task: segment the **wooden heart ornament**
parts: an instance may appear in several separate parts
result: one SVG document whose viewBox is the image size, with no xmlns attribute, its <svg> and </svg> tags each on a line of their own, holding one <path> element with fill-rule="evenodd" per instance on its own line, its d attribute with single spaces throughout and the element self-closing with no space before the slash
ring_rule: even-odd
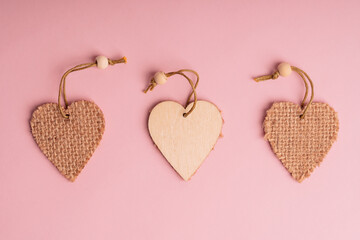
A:
<svg viewBox="0 0 360 240">
<path fill-rule="evenodd" d="M 188 69 L 183 69 L 178 71 L 169 73 L 159 72 L 155 74 L 145 92 L 153 90 L 156 85 L 166 83 L 169 77 L 176 75 L 180 75 L 186 79 L 192 88 L 192 91 L 188 98 L 185 109 L 182 105 L 173 101 L 165 101 L 156 105 L 151 111 L 148 122 L 148 127 L 150 135 L 155 144 L 166 159 L 179 175 L 186 181 L 190 179 L 201 165 L 210 152 L 214 147 L 218 139 L 221 135 L 223 120 L 219 109 L 213 104 L 207 101 L 198 101 L 196 90 L 199 80 L 199 76 L 196 71 Z M 189 72 L 195 74 L 197 78 L 196 84 L 185 74 Z M 194 102 L 190 103 L 191 96 L 194 96 Z"/>
<path fill-rule="evenodd" d="M 268 110 L 264 122 L 265 139 L 267 139 L 276 155 L 295 180 L 299 182 L 310 176 L 315 167 L 319 166 L 335 141 L 339 130 L 339 123 L 337 113 L 327 103 L 312 103 L 303 119 L 299 117 L 303 111 L 299 105 L 289 102 L 277 102 Z"/>
<path fill-rule="evenodd" d="M 319 166 L 335 141 L 339 130 L 339 122 L 337 114 L 327 103 L 313 103 L 314 93 L 313 83 L 308 74 L 302 70 L 287 63 L 282 63 L 278 65 L 278 69 L 275 73 L 255 78 L 256 82 L 272 79 L 276 79 L 280 76 L 286 77 L 293 71 L 297 73 L 303 80 L 306 88 L 305 95 L 300 106 L 294 103 L 288 102 L 275 102 L 267 112 L 263 125 L 265 133 L 265 137 L 269 142 L 274 152 L 279 159 L 295 180 L 301 182 L 312 173 L 315 167 Z M 309 102 L 305 104 L 308 94 L 308 82 L 310 83 L 311 89 L 311 96 Z"/>
<path fill-rule="evenodd" d="M 156 105 L 152 110 L 149 117 L 148 128 L 151 136 L 155 144 L 159 149 L 163 155 L 180 176 L 185 180 L 189 180 L 197 170 L 214 147 L 221 134 L 223 121 L 219 109 L 212 103 L 205 101 L 197 101 L 197 105 L 195 110 L 186 118 L 182 115 L 191 109 L 193 103 L 189 104 L 186 109 L 181 105 L 172 101 L 165 101 Z"/>
<path fill-rule="evenodd" d="M 30 124 L 33 137 L 41 150 L 45 155 L 65 177 L 71 181 L 74 181 L 93 154 L 100 142 L 105 128 L 105 123 L 104 116 L 100 108 L 94 103 L 87 101 L 79 101 L 71 103 L 64 112 L 69 115 L 69 118 L 64 118 L 61 114 L 56 103 L 50 103 L 39 106 L 34 112 Z"/>
</svg>

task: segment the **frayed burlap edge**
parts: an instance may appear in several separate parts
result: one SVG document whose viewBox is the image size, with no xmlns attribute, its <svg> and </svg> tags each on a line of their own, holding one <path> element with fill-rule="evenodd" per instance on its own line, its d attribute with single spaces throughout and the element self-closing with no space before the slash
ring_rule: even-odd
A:
<svg viewBox="0 0 360 240">
<path fill-rule="evenodd" d="M 336 141 L 339 129 L 339 124 L 338 115 L 332 107 L 325 103 L 312 103 L 307 114 L 311 114 L 313 113 L 311 109 L 313 107 L 326 107 L 332 113 L 334 128 L 333 134 L 330 138 L 328 144 L 322 153 L 322 156 L 316 158 L 314 162 L 307 170 L 303 172 L 299 175 L 297 172 L 293 171 L 293 168 L 287 164 L 288 162 L 287 156 L 280 151 L 277 146 L 275 138 L 277 136 L 273 136 L 272 129 L 272 123 L 269 116 L 274 110 L 277 106 L 282 104 L 291 105 L 297 108 L 297 113 L 295 114 L 300 116 L 302 111 L 299 105 L 289 102 L 275 102 L 266 112 L 266 116 L 264 120 L 263 125 L 265 135 L 264 138 L 269 142 L 272 149 L 275 154 L 282 163 L 287 170 L 289 171 L 293 178 L 299 182 L 302 182 L 305 178 L 309 177 L 316 167 L 319 166 L 331 148 L 333 143 Z"/>
<path fill-rule="evenodd" d="M 38 106 L 32 115 L 30 123 L 31 132 L 35 141 L 43 153 L 64 176 L 69 180 L 73 182 L 77 177 L 90 159 L 100 143 L 103 134 L 105 130 L 105 121 L 104 116 L 100 108 L 95 103 L 88 101 L 82 100 L 71 103 L 65 112 L 70 114 L 70 119 L 65 119 L 60 113 L 57 103 L 48 103 Z M 74 147 L 68 148 L 60 143 L 66 144 L 68 142 Z M 72 129 L 69 123 L 75 123 L 75 129 Z M 60 127 L 50 124 L 60 124 Z M 80 140 L 81 145 L 75 142 Z M 51 125 L 51 130 L 47 128 Z M 65 134 L 62 130 L 67 131 Z M 41 115 L 45 113 L 47 115 Z"/>
</svg>

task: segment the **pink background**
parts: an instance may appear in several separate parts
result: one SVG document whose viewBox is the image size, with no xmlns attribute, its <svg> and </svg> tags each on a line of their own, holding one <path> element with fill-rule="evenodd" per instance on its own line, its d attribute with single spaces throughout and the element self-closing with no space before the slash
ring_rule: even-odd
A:
<svg viewBox="0 0 360 240">
<path fill-rule="evenodd" d="M 359 153 L 360 113 L 359 109 L 360 93 L 359 65 L 360 61 L 360 1 L 313 1 L 172 1 L 2 1 L 0 5 L 0 67 L 0 239 L 213 239 L 360 239 L 360 157 Z M 266 109 L 275 101 L 284 100 L 300 103 L 305 89 L 300 78 L 294 74 L 290 77 L 256 84 L 251 77 L 272 72 L 280 61 L 287 61 L 309 73 L 315 84 L 315 100 L 329 103 L 339 113 L 340 129 L 338 139 L 321 165 L 310 177 L 300 184 L 293 180 L 273 153 L 268 143 L 263 138 L 262 123 Z M 156 70 L 171 71 L 190 67 L 199 72 L 201 79 L 198 92 L 200 98 L 214 102 L 222 110 L 225 121 L 222 138 L 190 182 L 184 182 L 172 169 L 153 144 L 147 132 L 148 111 L 161 100 L 175 100 L 184 103 L 190 90 L 188 84 L 179 78 L 146 94 L 141 93 Z M 127 56 L 129 64 L 112 66 L 103 71 L 94 68 L 70 75 L 67 88 L 70 101 L 82 99 L 93 100 L 102 108 L 106 119 L 106 129 L 101 144 L 75 183 L 68 182 L 44 156 L 35 143 L 30 132 L 29 121 L 33 110 L 43 103 L 56 102 L 59 81 L 62 74 L 74 65 L 91 61 L 99 54 L 114 58 Z"/>
</svg>

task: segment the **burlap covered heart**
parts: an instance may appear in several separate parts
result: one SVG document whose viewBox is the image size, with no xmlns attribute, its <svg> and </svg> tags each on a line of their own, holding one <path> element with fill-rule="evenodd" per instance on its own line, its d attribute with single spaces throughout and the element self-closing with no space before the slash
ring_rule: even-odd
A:
<svg viewBox="0 0 360 240">
<path fill-rule="evenodd" d="M 312 102 L 303 120 L 299 117 L 303 111 L 299 105 L 289 102 L 277 102 L 268 110 L 264 122 L 265 137 L 269 142 L 274 152 L 285 167 L 298 182 L 300 182 L 310 175 L 316 166 L 319 166 L 323 159 L 330 149 L 337 137 L 339 126 L 337 114 L 328 104 L 322 103 L 313 103 Z"/>
<path fill-rule="evenodd" d="M 181 105 L 172 101 L 165 101 L 156 105 L 152 110 L 149 117 L 148 126 L 150 134 L 154 142 L 166 159 L 184 180 L 189 180 L 199 167 L 210 152 L 214 147 L 221 133 L 223 122 L 219 109 L 212 103 L 205 101 L 198 101 L 195 110 L 185 118 L 183 114 L 189 111 L 194 103 L 189 104 L 186 109 Z"/>
<path fill-rule="evenodd" d="M 41 150 L 45 155 L 68 180 L 74 181 L 86 164 L 99 144 L 105 129 L 105 122 L 103 114 L 100 108 L 94 103 L 82 100 L 83 101 L 74 102 L 64 111 L 70 115 L 68 119 L 64 118 L 60 113 L 57 103 L 50 103 L 39 106 L 33 113 L 32 118 L 30 123 L 33 137 Z"/>
</svg>

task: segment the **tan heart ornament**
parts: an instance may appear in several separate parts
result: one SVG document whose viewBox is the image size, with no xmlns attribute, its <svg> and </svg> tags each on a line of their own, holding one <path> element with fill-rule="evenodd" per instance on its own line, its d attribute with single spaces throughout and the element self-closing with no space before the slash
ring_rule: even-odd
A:
<svg viewBox="0 0 360 240">
<path fill-rule="evenodd" d="M 186 108 L 174 101 L 167 101 L 161 102 L 154 107 L 151 111 L 148 122 L 148 127 L 151 138 L 162 154 L 179 175 L 185 180 L 189 180 L 194 175 L 210 152 L 214 147 L 218 139 L 221 135 L 223 120 L 219 109 L 213 104 L 207 101 L 198 101 L 195 90 L 198 80 L 195 85 L 192 82 L 183 72 L 192 72 L 199 76 L 192 70 L 184 69 L 176 72 L 166 73 L 158 72 L 154 77 L 151 84 L 147 90 L 152 89 L 157 84 L 162 84 L 166 82 L 167 77 L 178 74 L 186 77 L 193 89 L 192 93 L 189 97 L 188 101 L 194 93 L 194 102 L 186 104 Z"/>
<path fill-rule="evenodd" d="M 81 64 L 74 67 L 65 72 L 61 79 L 59 88 L 58 103 L 49 103 L 41 105 L 34 111 L 30 122 L 31 130 L 33 136 L 40 149 L 59 171 L 64 176 L 69 180 L 73 182 L 77 177 L 90 159 L 101 140 L 105 129 L 105 121 L 104 116 L 100 108 L 93 102 L 83 100 L 74 102 L 69 105 L 65 93 L 65 81 L 67 76 L 72 72 L 81 70 L 96 66 L 101 69 L 105 69 L 109 65 L 113 65 L 119 63 L 126 63 L 126 57 L 115 61 L 102 56 L 98 56 L 95 62 Z M 65 104 L 65 108 L 61 104 L 61 97 L 63 97 Z"/>
<path fill-rule="evenodd" d="M 309 76 L 303 71 L 284 62 L 278 66 L 278 71 L 271 75 L 260 77 L 254 80 L 261 81 L 269 79 L 275 79 L 279 76 L 288 76 L 293 71 L 297 72 L 305 82 L 306 92 L 303 100 L 301 106 L 290 102 L 275 102 L 267 112 L 263 125 L 265 134 L 265 139 L 269 141 L 273 151 L 295 180 L 301 182 L 310 175 L 317 166 L 319 166 L 335 141 L 339 130 L 339 122 L 337 114 L 332 107 L 325 103 L 316 103 L 312 102 L 314 94 L 313 84 Z M 306 77 L 310 83 L 312 92 L 309 103 L 304 108 L 306 98 L 308 93 L 308 86 Z"/>
<path fill-rule="evenodd" d="M 219 109 L 213 104 L 206 101 L 197 101 L 197 105 L 195 109 L 186 119 L 183 114 L 190 110 L 194 103 L 189 104 L 186 109 L 181 105 L 172 101 L 165 101 L 156 105 L 152 110 L 149 117 L 148 128 L 152 139 L 163 155 L 172 166 L 184 180 L 189 180 L 203 162 L 215 145 L 221 133 L 223 121 Z"/>
<path fill-rule="evenodd" d="M 336 112 L 327 103 L 312 103 L 303 119 L 299 117 L 303 111 L 299 105 L 289 102 L 277 102 L 268 110 L 264 122 L 265 139 L 268 140 L 274 152 L 285 167 L 296 180 L 300 182 L 310 175 L 314 168 L 320 165 L 320 164 L 332 146 L 336 139 L 339 128 L 339 123 Z"/>
<path fill-rule="evenodd" d="M 30 123 L 33 137 L 41 150 L 45 155 L 65 177 L 71 181 L 74 181 L 93 154 L 100 142 L 105 128 L 105 121 L 104 116 L 100 108 L 94 103 L 87 101 L 80 101 L 71 103 L 65 111 L 69 118 L 65 118 L 60 114 L 57 103 L 50 103 L 39 106 L 34 112 Z"/>
</svg>

